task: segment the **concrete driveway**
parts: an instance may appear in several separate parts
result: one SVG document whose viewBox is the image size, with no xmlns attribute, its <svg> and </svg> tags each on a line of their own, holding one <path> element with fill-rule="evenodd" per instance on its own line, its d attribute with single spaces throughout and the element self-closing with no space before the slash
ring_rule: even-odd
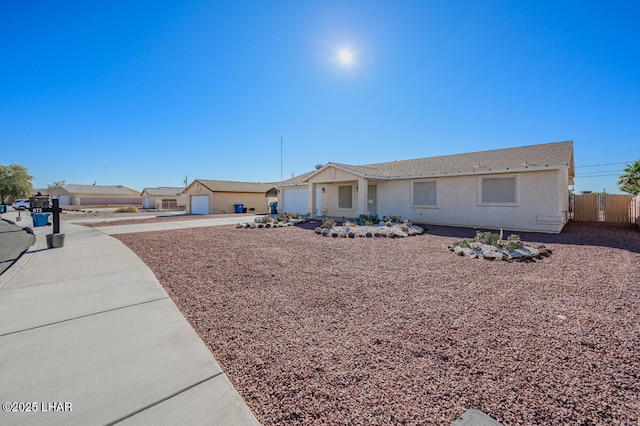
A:
<svg viewBox="0 0 640 426">
<path fill-rule="evenodd" d="M 95 229 L 63 222 L 60 229 L 65 235 L 64 247 L 47 250 L 46 234 L 51 233 L 51 227 L 34 227 L 35 243 L 0 276 L 0 400 L 3 404 L 0 419 L 1 425 L 165 424 L 209 424 L 250 425 L 259 423 L 211 353 L 173 303 L 148 267 L 130 250 L 119 241 Z M 20 232 L 3 226 L 9 235 Z"/>
</svg>

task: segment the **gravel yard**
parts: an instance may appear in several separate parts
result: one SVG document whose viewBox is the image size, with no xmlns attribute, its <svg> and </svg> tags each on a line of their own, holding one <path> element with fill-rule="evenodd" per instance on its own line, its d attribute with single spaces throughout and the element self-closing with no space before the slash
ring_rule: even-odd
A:
<svg viewBox="0 0 640 426">
<path fill-rule="evenodd" d="M 450 424 L 468 407 L 483 411 L 506 425 L 633 424 L 640 422 L 640 232 L 637 226 L 569 223 L 561 235 L 519 233 L 525 243 L 546 244 L 554 255 L 532 263 L 495 262 L 456 256 L 446 249 L 454 241 L 475 236 L 475 230 L 431 226 L 427 235 L 399 239 L 377 238 L 325 238 L 301 227 L 269 229 L 236 229 L 230 226 L 118 235 L 151 269 L 207 345 L 262 424 Z"/>
</svg>

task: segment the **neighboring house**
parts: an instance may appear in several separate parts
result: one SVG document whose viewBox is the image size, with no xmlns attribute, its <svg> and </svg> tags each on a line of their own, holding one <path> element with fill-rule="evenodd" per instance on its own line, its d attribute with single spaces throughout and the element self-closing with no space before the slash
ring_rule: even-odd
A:
<svg viewBox="0 0 640 426">
<path fill-rule="evenodd" d="M 88 185 L 67 184 L 48 190 L 49 195 L 53 198 L 59 199 L 59 204 L 63 206 L 68 205 L 141 205 L 142 199 L 139 192 L 121 185 L 112 186 L 102 185 Z"/>
<path fill-rule="evenodd" d="M 311 217 L 320 216 L 353 218 L 363 214 L 400 216 L 418 223 L 454 226 L 559 233 L 567 221 L 568 203 L 568 185 L 573 184 L 574 172 L 573 141 L 545 144 L 358 166 L 338 163 L 329 163 L 319 169 L 278 184 L 278 200 L 284 212 L 291 207 L 291 199 L 296 198 L 295 209 L 301 210 L 305 193 L 307 212 Z"/>
<path fill-rule="evenodd" d="M 182 192 L 186 197 L 187 212 L 193 214 L 210 214 L 235 213 L 235 204 L 242 204 L 248 213 L 269 213 L 269 202 L 276 201 L 275 197 L 271 198 L 266 195 L 267 191 L 274 186 L 274 184 L 247 182 L 196 179 Z"/>
<path fill-rule="evenodd" d="M 186 209 L 186 204 L 187 196 L 182 193 L 185 188 L 179 187 L 159 187 L 155 188 L 144 188 L 141 194 L 142 198 L 142 207 L 146 209 L 171 210 L 182 209 Z"/>
</svg>

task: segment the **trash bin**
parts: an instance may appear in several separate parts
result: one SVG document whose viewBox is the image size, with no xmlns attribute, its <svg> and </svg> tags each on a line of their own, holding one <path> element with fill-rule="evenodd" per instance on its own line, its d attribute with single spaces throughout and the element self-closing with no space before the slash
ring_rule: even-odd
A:
<svg viewBox="0 0 640 426">
<path fill-rule="evenodd" d="M 271 202 L 270 204 L 271 214 L 277 214 L 277 207 L 278 203 L 276 202 Z"/>
<path fill-rule="evenodd" d="M 7 211 L 7 206 L 5 205 L 0 204 L 0 213 L 6 213 Z"/>
<path fill-rule="evenodd" d="M 39 227 L 46 226 L 49 220 L 49 218 L 50 214 L 46 213 L 35 213 L 32 215 L 33 223 L 34 227 Z"/>
<path fill-rule="evenodd" d="M 235 209 L 235 213 L 243 213 L 244 204 L 234 204 Z"/>
</svg>

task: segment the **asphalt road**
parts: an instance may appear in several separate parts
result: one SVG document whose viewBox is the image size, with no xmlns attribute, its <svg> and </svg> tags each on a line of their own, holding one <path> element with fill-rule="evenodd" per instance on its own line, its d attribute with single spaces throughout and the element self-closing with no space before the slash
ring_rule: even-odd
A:
<svg viewBox="0 0 640 426">
<path fill-rule="evenodd" d="M 12 224 L 5 220 L 0 220 L 0 274 L 4 273 L 28 248 L 34 244 L 36 239 L 34 235 L 28 232 L 24 229 L 18 226 Z"/>
</svg>

